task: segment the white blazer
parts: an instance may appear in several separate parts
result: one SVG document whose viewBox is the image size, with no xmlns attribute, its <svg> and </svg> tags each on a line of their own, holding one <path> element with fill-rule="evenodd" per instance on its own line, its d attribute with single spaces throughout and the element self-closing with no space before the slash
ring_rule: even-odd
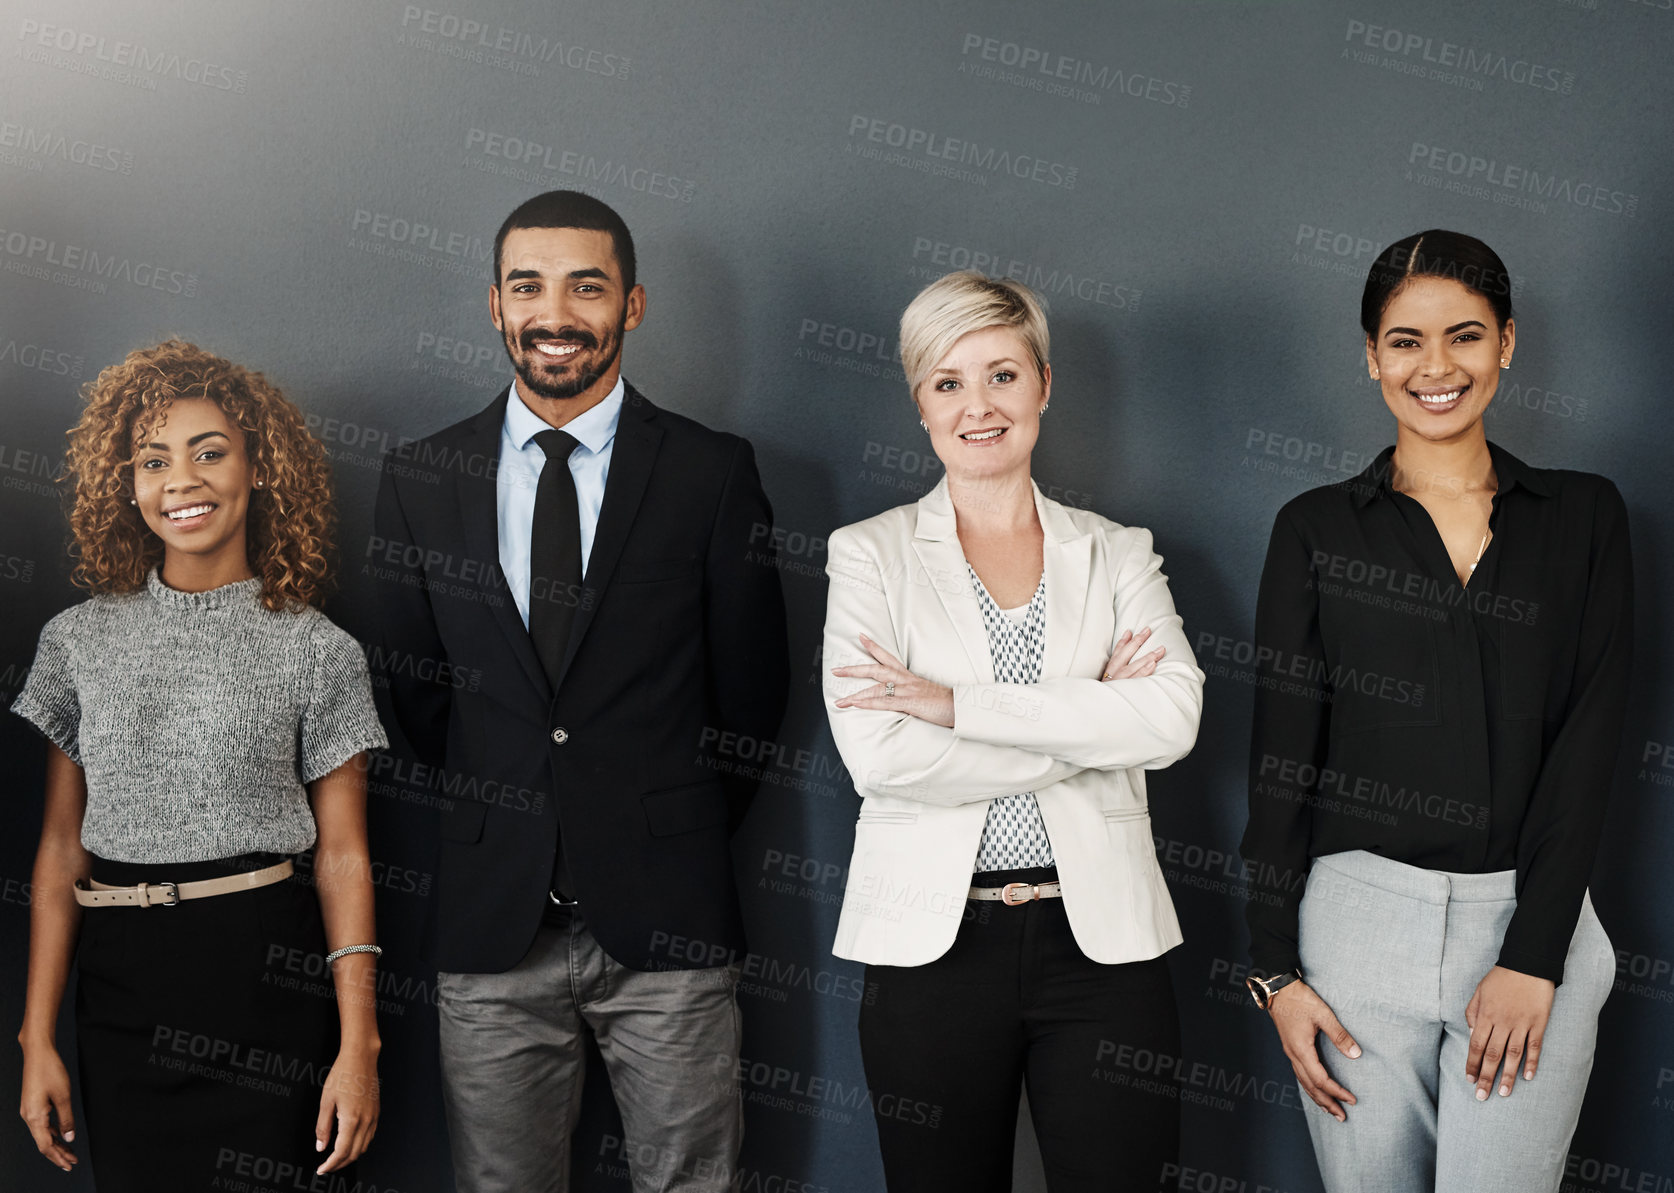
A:
<svg viewBox="0 0 1674 1193">
<path fill-rule="evenodd" d="M 835 742 L 862 799 L 834 953 L 875 964 L 920 965 L 940 957 L 956 938 L 989 805 L 995 797 L 1034 790 L 1062 883 L 1064 904 L 1077 944 L 1091 960 L 1111 964 L 1154 958 L 1183 940 L 1153 845 L 1143 771 L 1167 766 L 1190 752 L 1199 725 L 1203 683 L 1148 533 L 1033 494 L 1044 535 L 1046 626 L 1041 681 L 1030 685 L 995 683 L 986 631 L 957 532 L 946 477 L 922 499 L 833 532 L 828 543 L 829 592 L 823 651 L 824 695 Z M 869 660 L 858 642 L 862 632 L 892 652 L 914 673 L 953 688 L 956 722 L 952 730 L 905 714 L 834 706 L 834 700 L 871 686 L 871 681 L 834 677 L 831 668 Z M 1168 648 L 1156 671 L 1146 678 L 1100 681 L 1120 631 L 1153 630 L 1143 649 Z"/>
</svg>

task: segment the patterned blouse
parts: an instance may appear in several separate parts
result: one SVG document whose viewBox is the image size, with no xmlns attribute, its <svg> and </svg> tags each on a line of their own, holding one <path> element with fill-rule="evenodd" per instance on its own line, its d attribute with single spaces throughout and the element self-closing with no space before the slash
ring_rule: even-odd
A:
<svg viewBox="0 0 1674 1193">
<path fill-rule="evenodd" d="M 989 641 L 995 682 L 1027 684 L 1039 682 L 1044 653 L 1045 623 L 1045 572 L 1019 622 L 1000 609 L 967 562 L 967 568 L 981 610 Z M 1052 866 L 1056 863 L 1034 793 L 1027 791 L 994 799 L 990 806 L 973 869 L 978 872 Z"/>
</svg>

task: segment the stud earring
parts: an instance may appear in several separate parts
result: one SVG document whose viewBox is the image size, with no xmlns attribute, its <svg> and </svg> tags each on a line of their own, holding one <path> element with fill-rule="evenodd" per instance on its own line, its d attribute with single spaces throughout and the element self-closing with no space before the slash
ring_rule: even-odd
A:
<svg viewBox="0 0 1674 1193">
<path fill-rule="evenodd" d="M 1049 403 L 1043 405 L 1040 409 L 1039 414 L 1044 415 L 1049 407 Z"/>
<path fill-rule="evenodd" d="M 263 487 L 264 482 L 258 479 L 253 482 L 253 487 L 258 489 Z"/>
<path fill-rule="evenodd" d="M 927 423 L 921 418 L 920 423 L 921 428 L 927 432 L 928 428 Z"/>
<path fill-rule="evenodd" d="M 137 505 L 136 499 L 130 497 L 129 501 L 130 505 Z"/>
<path fill-rule="evenodd" d="M 1381 375 L 1379 370 L 1374 369 L 1371 373 L 1371 378 L 1375 380 L 1381 380 Z"/>
<path fill-rule="evenodd" d="M 1500 364 L 1502 369 L 1506 369 L 1509 368 L 1509 362 L 1508 358 L 1502 358 Z"/>
</svg>

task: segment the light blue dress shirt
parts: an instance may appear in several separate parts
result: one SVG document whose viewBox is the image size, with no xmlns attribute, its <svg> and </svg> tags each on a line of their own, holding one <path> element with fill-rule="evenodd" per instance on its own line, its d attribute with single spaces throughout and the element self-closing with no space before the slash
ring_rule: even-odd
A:
<svg viewBox="0 0 1674 1193">
<path fill-rule="evenodd" d="M 514 380 L 502 428 L 496 490 L 499 560 L 525 628 L 529 622 L 529 603 L 531 542 L 537 485 L 547 458 L 533 436 L 550 427 L 524 403 Z M 568 460 L 577 496 L 582 566 L 585 575 L 595 535 L 626 386 L 621 376 L 604 400 L 561 428 L 579 441 Z"/>
</svg>

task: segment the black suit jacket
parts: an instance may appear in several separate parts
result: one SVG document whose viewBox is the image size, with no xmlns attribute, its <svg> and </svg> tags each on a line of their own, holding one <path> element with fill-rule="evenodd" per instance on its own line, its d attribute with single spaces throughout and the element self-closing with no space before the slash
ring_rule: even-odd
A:
<svg viewBox="0 0 1674 1193">
<path fill-rule="evenodd" d="M 772 516 L 748 442 L 655 407 L 630 386 L 626 389 L 602 506 L 565 660 L 555 689 L 548 681 L 499 567 L 495 479 L 507 392 L 475 416 L 386 456 L 368 562 L 376 580 L 390 708 L 442 808 L 434 926 L 435 962 L 443 972 L 504 972 L 526 955 L 543 914 L 560 824 L 575 889 L 590 929 L 610 957 L 637 969 L 711 966 L 745 948 L 728 842 L 757 786 L 738 740 L 770 741 L 779 728 L 789 687 L 785 613 L 770 529 Z"/>
</svg>

